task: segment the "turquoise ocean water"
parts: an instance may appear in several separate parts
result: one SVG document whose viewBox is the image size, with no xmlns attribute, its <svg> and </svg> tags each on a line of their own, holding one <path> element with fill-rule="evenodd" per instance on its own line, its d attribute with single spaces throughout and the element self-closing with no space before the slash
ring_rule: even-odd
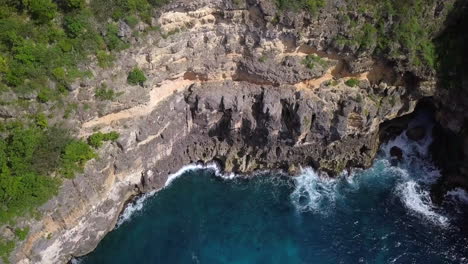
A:
<svg viewBox="0 0 468 264">
<path fill-rule="evenodd" d="M 136 200 L 124 211 L 115 230 L 108 234 L 93 253 L 73 261 L 85 264 L 148 263 L 218 263 L 242 264 L 247 263 L 315 263 L 319 264 L 352 263 L 468 263 L 468 196 L 463 190 L 454 190 L 447 195 L 447 200 L 442 206 L 434 206 L 429 195 L 429 186 L 441 175 L 429 161 L 427 150 L 431 138 L 430 133 L 420 142 L 410 142 L 403 134 L 382 147 L 378 158 L 370 169 L 348 172 L 333 180 L 306 167 L 299 176 L 293 177 L 265 172 L 250 179 L 222 176 L 212 168 L 189 167 L 171 179 L 162 191 L 145 195 Z M 405 153 L 403 162 L 395 162 L 389 155 L 389 149 L 393 146 L 400 146 Z"/>
</svg>

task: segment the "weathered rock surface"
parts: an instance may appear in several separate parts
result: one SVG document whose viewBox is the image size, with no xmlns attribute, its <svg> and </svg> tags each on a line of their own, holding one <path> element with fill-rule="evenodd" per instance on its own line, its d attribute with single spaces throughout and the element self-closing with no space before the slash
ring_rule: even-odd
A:
<svg viewBox="0 0 468 264">
<path fill-rule="evenodd" d="M 86 136 L 97 130 L 115 130 L 122 134 L 118 142 L 106 145 L 101 151 L 100 158 L 89 162 L 84 173 L 64 183 L 58 196 L 43 206 L 41 220 L 30 220 L 30 235 L 16 250 L 11 260 L 16 263 L 65 263 L 73 256 L 83 255 L 93 250 L 106 233 L 113 229 L 118 216 L 126 201 L 133 195 L 163 187 L 169 175 L 188 163 L 218 161 L 227 172 L 250 172 L 263 169 L 287 169 L 309 166 L 334 174 L 350 167 L 365 167 L 370 165 L 378 147 L 380 126 L 383 122 L 411 112 L 420 97 L 430 95 L 431 89 L 421 89 L 405 82 L 402 75 L 386 64 L 363 55 L 356 59 L 350 51 L 330 52 L 330 37 L 340 30 L 333 15 L 322 14 L 319 18 L 306 20 L 282 15 L 280 25 L 270 23 L 276 12 L 269 1 L 248 1 L 245 6 L 235 6 L 231 2 L 218 0 L 199 0 L 194 1 L 177 1 L 161 13 L 158 21 L 162 34 L 151 34 L 133 48 L 121 54 L 113 69 L 106 70 L 91 66 L 95 79 L 82 81 L 72 95 L 77 101 L 88 104 L 89 109 L 78 109 L 78 117 L 70 122 L 80 136 Z M 144 86 L 129 86 L 126 82 L 127 72 L 136 65 L 143 69 L 149 79 Z M 112 102 L 97 102 L 94 98 L 94 90 L 104 83 L 122 95 Z M 302 61 L 309 54 L 315 54 L 325 61 L 310 69 Z M 349 87 L 343 82 L 352 77 L 360 80 L 359 86 Z"/>
</svg>

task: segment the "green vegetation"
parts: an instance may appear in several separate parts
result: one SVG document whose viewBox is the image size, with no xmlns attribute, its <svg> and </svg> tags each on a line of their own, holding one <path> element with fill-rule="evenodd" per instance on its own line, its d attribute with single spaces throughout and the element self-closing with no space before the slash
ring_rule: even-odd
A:
<svg viewBox="0 0 468 264">
<path fill-rule="evenodd" d="M 327 61 L 318 56 L 314 54 L 310 54 L 306 56 L 302 62 L 307 68 L 312 69 L 317 65 L 324 67 L 327 67 L 328 64 Z"/>
<path fill-rule="evenodd" d="M 128 73 L 127 82 L 132 85 L 138 85 L 142 86 L 147 79 L 144 73 L 141 69 L 137 68 L 134 68 Z"/>
<path fill-rule="evenodd" d="M 359 43 L 360 47 L 366 50 L 368 50 L 374 48 L 376 44 L 377 40 L 377 29 L 372 25 L 368 23 L 366 23 L 363 27 L 361 33 L 359 37 Z"/>
<path fill-rule="evenodd" d="M 468 17 L 466 14 L 466 8 L 463 7 L 463 1 L 458 1 L 451 11 L 447 20 L 451 22 L 446 29 L 435 41 L 436 52 L 438 60 L 437 72 L 440 88 L 449 90 L 454 95 L 453 98 L 460 98 L 459 94 L 466 94 L 467 90 L 466 82 L 466 78 L 468 71 L 468 67 L 466 63 L 466 56 L 462 54 L 467 54 L 466 50 L 467 36 L 465 32 L 468 27 Z"/>
<path fill-rule="evenodd" d="M 123 93 L 117 93 L 112 89 L 106 87 L 108 86 L 104 83 L 100 86 L 102 87 L 97 88 L 95 92 L 95 97 L 99 100 L 103 101 L 108 100 L 114 100 L 116 97 L 121 95 Z"/>
<path fill-rule="evenodd" d="M 74 139 L 64 130 L 57 127 L 47 127 L 40 116 L 38 124 L 24 125 L 18 122 L 7 124 L 8 128 L 5 136 L 0 137 L 0 223 L 4 223 L 17 216 L 26 214 L 45 202 L 55 194 L 61 181 L 61 177 L 72 178 L 76 172 L 80 172 L 86 161 L 96 156 L 88 144 L 80 140 Z M 53 172 L 59 172 L 59 175 L 51 176 Z"/>
<path fill-rule="evenodd" d="M 112 66 L 113 66 L 113 61 L 115 60 L 115 56 L 109 52 L 100 50 L 101 51 L 97 51 L 96 56 L 96 57 L 98 61 L 98 65 L 102 68 L 108 68 Z"/>
<path fill-rule="evenodd" d="M 69 118 L 80 106 L 76 103 L 70 103 L 66 97 L 71 89 L 71 84 L 79 78 L 91 76 L 85 69 L 88 62 L 95 60 L 101 68 L 112 67 L 117 52 L 129 47 L 129 37 L 137 35 L 129 31 L 122 38 L 119 25 L 124 20 L 132 29 L 140 23 L 151 24 L 153 9 L 166 4 L 168 0 L 0 0 L 0 94 L 12 92 L 18 95 L 18 99 L 7 101 L 8 95 L 3 100 L 2 105 L 27 111 L 27 115 L 0 121 L 0 225 L 7 224 L 14 226 L 14 221 L 21 216 L 29 217 L 37 215 L 36 208 L 44 203 L 56 194 L 62 181 L 67 178 L 73 178 L 75 174 L 82 171 L 86 162 L 96 156 L 94 150 L 87 142 L 75 138 L 59 125 L 60 120 L 51 125 L 48 118 L 63 112 L 63 118 Z M 0 237 L 0 262 L 8 263 L 8 258 L 17 241 L 26 238 L 29 229 L 13 229 L 16 238 L 10 240 Z M 96 90 L 96 97 L 100 100 L 111 100 L 120 94 L 105 87 L 101 87 Z M 138 73 L 129 80 L 142 84 L 146 78 Z M 115 140 L 118 135 L 109 132 L 102 140 Z"/>
<path fill-rule="evenodd" d="M 75 103 L 71 103 L 67 105 L 64 112 L 63 118 L 67 119 L 68 117 L 69 119 L 70 115 L 78 109 L 78 105 Z"/>
<path fill-rule="evenodd" d="M 93 151 L 88 144 L 80 140 L 73 140 L 66 145 L 61 157 L 62 165 L 59 171 L 66 178 L 73 178 L 76 172 L 82 172 L 86 161 L 87 161 L 96 157 L 96 155 Z"/>
<path fill-rule="evenodd" d="M 101 147 L 104 141 L 114 141 L 118 139 L 119 138 L 119 134 L 117 132 L 113 131 L 112 132 L 106 133 L 99 132 L 95 133 L 88 137 L 88 144 L 96 148 L 97 148 Z"/>
<path fill-rule="evenodd" d="M 361 51 L 373 51 L 378 54 L 382 54 L 388 58 L 393 59 L 405 59 L 408 64 L 418 68 L 432 70 L 436 64 L 436 59 L 435 48 L 432 39 L 434 32 L 434 26 L 428 18 L 428 14 L 434 9 L 435 0 L 385 0 L 381 1 L 373 0 L 349 0 L 347 9 L 342 11 L 343 15 L 342 23 L 349 23 L 351 32 L 349 36 L 338 36 L 335 40 L 338 45 L 346 45 L 350 47 L 356 47 Z M 358 22 L 352 19 L 347 14 L 350 10 L 364 16 L 366 23 Z"/>
<path fill-rule="evenodd" d="M 321 8 L 325 7 L 326 3 L 326 0 L 275 0 L 277 5 L 279 9 L 284 10 L 288 9 L 291 10 L 302 10 L 304 9 L 308 11 L 313 14 L 316 14 Z"/>
<path fill-rule="evenodd" d="M 15 241 L 1 241 L 0 239 L 0 256 L 1 260 L 5 263 L 10 263 L 8 259 L 8 258 L 10 254 L 13 250 L 15 246 Z"/>
<path fill-rule="evenodd" d="M 345 82 L 346 85 L 350 87 L 354 87 L 358 85 L 359 85 L 359 80 L 354 78 L 351 78 L 346 81 Z"/>
<path fill-rule="evenodd" d="M 22 229 L 20 228 L 18 228 L 14 230 L 15 236 L 20 240 L 24 240 L 27 236 L 27 235 L 29 232 L 29 227 L 26 227 Z"/>
<path fill-rule="evenodd" d="M 38 91 L 38 102 L 48 102 L 57 100 L 61 94 L 66 94 L 68 85 L 76 79 L 86 75 L 80 66 L 95 57 L 101 67 L 111 67 L 115 56 L 112 52 L 124 49 L 130 46 L 125 39 L 119 37 L 119 31 L 118 22 L 123 19 L 131 28 L 140 22 L 151 23 L 151 10 L 168 2 L 168 0 L 95 0 L 88 1 L 80 0 L 27 0 L 20 1 L 0 0 L 0 85 L 5 90 L 11 90 L 16 93 L 25 94 Z M 56 85 L 50 85 L 51 81 Z"/>
</svg>

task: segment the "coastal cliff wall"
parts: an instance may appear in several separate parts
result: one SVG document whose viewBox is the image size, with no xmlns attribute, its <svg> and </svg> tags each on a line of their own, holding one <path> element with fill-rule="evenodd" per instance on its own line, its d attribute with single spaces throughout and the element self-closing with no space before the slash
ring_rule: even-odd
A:
<svg viewBox="0 0 468 264">
<path fill-rule="evenodd" d="M 15 263 L 66 263 L 71 257 L 83 255 L 93 250 L 106 233 L 113 229 L 119 215 L 127 200 L 135 195 L 163 188 L 168 176 L 189 163 L 217 161 L 226 172 L 250 173 L 257 170 L 280 169 L 294 173 L 302 166 L 310 166 L 334 175 L 349 167 L 366 167 L 370 165 L 379 145 L 380 125 L 384 122 L 412 112 L 419 99 L 433 96 L 435 86 L 429 82 L 414 82 L 414 78 L 409 78 L 404 65 L 374 58 L 369 53 L 337 48 L 332 45 L 333 36 L 346 29 L 338 26 L 338 18 L 334 12 L 324 13 L 312 18 L 300 15 L 294 18 L 283 15 L 276 21 L 271 1 L 248 1 L 239 5 L 227 1 L 202 0 L 197 1 L 177 1 L 164 9 L 155 23 L 161 27 L 161 34 L 151 34 L 136 42 L 136 47 L 122 53 L 112 69 L 101 69 L 91 65 L 95 79 L 81 81 L 71 95 L 75 100 L 88 103 L 91 109 L 78 111 L 78 118 L 70 121 L 69 126 L 77 128 L 78 135 L 85 137 L 96 131 L 118 131 L 121 136 L 116 143 L 108 143 L 100 150 L 99 158 L 88 163 L 84 173 L 64 183 L 58 195 L 41 208 L 42 215 L 39 220 L 23 220 L 32 227 L 29 236 L 17 248 L 10 260 Z M 122 94 L 115 102 L 97 102 L 94 98 L 94 90 L 104 83 Z M 126 73 L 135 66 L 144 70 L 148 79 L 143 87 L 126 85 Z"/>
</svg>

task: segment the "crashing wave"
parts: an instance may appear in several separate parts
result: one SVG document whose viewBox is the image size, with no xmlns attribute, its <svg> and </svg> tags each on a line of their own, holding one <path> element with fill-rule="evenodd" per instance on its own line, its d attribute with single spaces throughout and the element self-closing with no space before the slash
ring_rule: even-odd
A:
<svg viewBox="0 0 468 264">
<path fill-rule="evenodd" d="M 293 204 L 299 212 L 305 212 L 326 213 L 329 209 L 334 207 L 339 196 L 345 198 L 348 194 L 356 191 L 362 186 L 369 185 L 373 188 L 381 188 L 385 190 L 393 190 L 392 193 L 397 196 L 411 213 L 421 216 L 433 223 L 443 226 L 448 226 L 448 218 L 436 212 L 436 208 L 432 203 L 429 193 L 426 189 L 440 177 L 440 171 L 430 162 L 429 147 L 432 142 L 432 124 L 427 122 L 426 117 L 420 116 L 410 123 L 408 127 L 419 126 L 424 126 L 426 130 L 425 136 L 422 140 L 416 141 L 409 140 L 405 131 L 393 139 L 382 145 L 380 151 L 380 158 L 375 161 L 373 166 L 366 170 L 355 170 L 349 175 L 343 175 L 335 179 L 331 179 L 320 175 L 311 168 L 304 169 L 300 176 L 295 177 L 295 188 L 290 197 Z M 401 149 L 403 153 L 403 159 L 397 164 L 392 165 L 390 151 L 393 146 Z M 459 199 L 468 201 L 468 195 L 459 190 L 450 194 Z"/>
<path fill-rule="evenodd" d="M 324 212 L 325 208 L 324 206 L 331 207 L 336 200 L 337 190 L 336 192 L 337 180 L 329 178 L 326 176 L 321 176 L 311 168 L 305 168 L 299 176 L 295 177 L 296 187 L 291 195 L 292 202 L 298 210 L 302 212 L 307 211 Z"/>
<path fill-rule="evenodd" d="M 410 180 L 410 181 L 400 184 L 396 188 L 398 195 L 401 199 L 406 207 L 412 212 L 416 213 L 420 215 L 434 223 L 445 227 L 448 226 L 448 218 L 437 213 L 433 205 L 428 191 L 421 188 L 419 184 L 414 181 Z"/>
<path fill-rule="evenodd" d="M 139 197 L 134 201 L 128 204 L 120 215 L 117 221 L 116 228 L 120 226 L 124 223 L 130 220 L 134 214 L 140 211 L 144 208 L 145 202 L 148 198 L 152 197 L 156 192 L 157 191 L 151 191 L 153 192 L 146 193 Z"/>
</svg>

